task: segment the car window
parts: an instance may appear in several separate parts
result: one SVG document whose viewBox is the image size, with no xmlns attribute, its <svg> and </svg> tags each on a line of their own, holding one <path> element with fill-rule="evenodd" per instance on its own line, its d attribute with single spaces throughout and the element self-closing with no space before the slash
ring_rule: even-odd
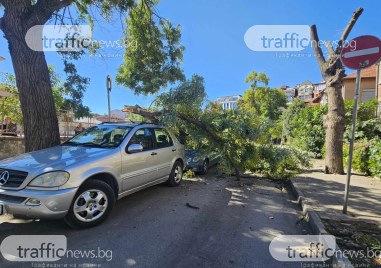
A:
<svg viewBox="0 0 381 268">
<path fill-rule="evenodd" d="M 144 128 L 136 131 L 129 141 L 128 146 L 132 144 L 139 144 L 143 146 L 143 151 L 153 150 L 155 148 L 154 143 L 154 130 L 149 128 Z"/>
<path fill-rule="evenodd" d="M 123 140 L 127 135 L 132 128 L 133 127 L 127 126 L 105 125 L 98 125 L 89 128 L 65 142 L 63 145 L 89 146 L 93 146 L 107 148 L 117 147 Z"/>
<path fill-rule="evenodd" d="M 164 129 L 155 129 L 155 133 L 156 143 L 158 148 L 163 148 L 173 146 L 173 141 L 171 137 L 168 132 Z"/>
</svg>

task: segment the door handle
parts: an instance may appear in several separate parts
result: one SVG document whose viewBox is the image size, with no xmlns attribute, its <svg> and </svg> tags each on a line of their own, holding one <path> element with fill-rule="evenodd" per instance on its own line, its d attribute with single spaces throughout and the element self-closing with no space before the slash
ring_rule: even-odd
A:
<svg viewBox="0 0 381 268">
<path fill-rule="evenodd" d="M 176 150 L 177 149 L 172 149 L 172 152 L 175 152 Z"/>
<path fill-rule="evenodd" d="M 152 156 L 157 155 L 157 153 L 156 152 L 152 152 L 151 155 Z"/>
</svg>

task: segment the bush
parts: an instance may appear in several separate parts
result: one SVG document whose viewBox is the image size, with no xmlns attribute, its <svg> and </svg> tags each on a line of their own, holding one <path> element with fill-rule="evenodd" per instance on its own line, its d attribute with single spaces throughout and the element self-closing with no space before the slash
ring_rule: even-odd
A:
<svg viewBox="0 0 381 268">
<path fill-rule="evenodd" d="M 365 175 L 369 175 L 374 176 L 381 178 L 381 139 L 375 138 L 370 141 L 366 141 L 356 142 L 354 148 L 352 165 L 352 169 Z M 343 153 L 345 166 L 348 162 L 349 144 L 345 144 Z"/>
<path fill-rule="evenodd" d="M 370 142 L 369 149 L 369 153 L 368 168 L 371 175 L 381 178 L 381 140 L 379 139 L 375 139 Z"/>
<path fill-rule="evenodd" d="M 307 151 L 312 153 L 314 157 L 321 158 L 322 156 L 322 151 L 325 141 L 325 131 L 323 125 L 323 117 L 326 112 L 327 106 L 312 106 L 304 104 L 303 101 L 297 99 L 293 101 L 283 115 L 284 129 L 284 134 L 289 140 L 291 145 L 304 151 Z"/>
<path fill-rule="evenodd" d="M 352 169 L 365 175 L 371 175 L 371 171 L 369 169 L 369 165 L 370 149 L 367 143 L 355 143 L 353 155 L 352 165 Z M 348 160 L 349 150 L 349 144 L 344 144 L 343 153 L 344 159 L 344 163 L 347 167 Z"/>
<path fill-rule="evenodd" d="M 310 154 L 299 149 L 286 146 L 262 145 L 264 146 L 256 146 L 256 157 L 253 158 L 247 161 L 246 165 L 247 169 L 253 172 L 257 172 L 263 174 L 268 177 L 273 179 L 277 179 L 286 180 L 292 177 L 299 172 L 302 167 L 309 167 L 310 165 L 311 154 Z"/>
<path fill-rule="evenodd" d="M 381 137 L 381 119 L 377 117 L 375 113 L 378 107 L 378 103 L 376 99 L 371 99 L 370 101 L 364 102 L 359 103 L 358 114 L 356 125 L 355 140 L 370 140 L 377 137 Z M 352 118 L 353 100 L 345 100 L 345 129 L 344 138 L 346 142 L 350 141 L 352 125 Z"/>
</svg>

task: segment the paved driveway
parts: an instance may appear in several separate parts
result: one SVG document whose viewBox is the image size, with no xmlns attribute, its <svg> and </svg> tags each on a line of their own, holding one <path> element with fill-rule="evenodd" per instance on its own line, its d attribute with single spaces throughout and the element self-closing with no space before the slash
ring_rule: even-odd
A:
<svg viewBox="0 0 381 268">
<path fill-rule="evenodd" d="M 301 267 L 300 264 L 279 262 L 273 259 L 269 253 L 269 244 L 273 237 L 280 234 L 305 234 L 310 232 L 307 223 L 296 224 L 301 217 L 299 209 L 292 196 L 287 190 L 281 191 L 271 182 L 264 180 L 246 180 L 242 188 L 233 180 L 209 177 L 202 179 L 186 180 L 180 187 L 172 188 L 160 185 L 142 191 L 118 201 L 108 221 L 98 227 L 85 230 L 72 230 L 60 221 L 25 221 L 15 220 L 8 217 L 0 217 L 0 241 L 10 235 L 55 234 L 66 235 L 68 242 L 68 250 L 92 250 L 98 258 L 76 258 L 72 255 L 51 266 L 45 263 L 45 267 L 212 267 Z M 6 261 L 0 257 L 0 267 L 42 267 L 37 263 L 33 266 L 29 263 L 18 263 Z"/>
</svg>

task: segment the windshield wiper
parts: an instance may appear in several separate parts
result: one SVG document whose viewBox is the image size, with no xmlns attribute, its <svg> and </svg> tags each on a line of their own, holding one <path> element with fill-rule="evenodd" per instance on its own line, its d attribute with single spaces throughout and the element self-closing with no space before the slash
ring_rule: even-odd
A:
<svg viewBox="0 0 381 268">
<path fill-rule="evenodd" d="M 98 144 L 91 142 L 88 142 L 84 143 L 79 143 L 79 145 L 93 147 L 101 148 L 105 148 L 105 147 L 99 144 Z"/>
<path fill-rule="evenodd" d="M 77 146 L 82 144 L 80 143 L 71 141 L 67 141 L 61 144 L 62 145 Z"/>
</svg>

